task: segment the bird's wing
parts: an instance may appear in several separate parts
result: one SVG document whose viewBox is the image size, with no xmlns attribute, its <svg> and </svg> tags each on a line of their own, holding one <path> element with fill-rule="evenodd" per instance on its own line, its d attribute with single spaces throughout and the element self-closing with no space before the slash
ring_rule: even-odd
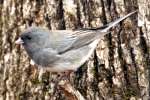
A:
<svg viewBox="0 0 150 100">
<path fill-rule="evenodd" d="M 120 18 L 116 20 L 101 27 L 88 29 L 72 30 L 65 30 L 61 31 L 63 30 L 52 31 L 51 33 L 53 33 L 53 39 L 55 36 L 54 42 L 50 42 L 53 43 L 55 50 L 56 48 L 59 54 L 64 53 L 72 49 L 76 49 L 89 44 L 93 42 L 96 39 L 101 39 L 104 35 L 108 33 L 109 29 L 115 26 L 121 21 L 125 19 L 133 14 L 137 12 L 138 11 L 133 11 L 135 12 L 132 12 L 123 17 Z"/>
<path fill-rule="evenodd" d="M 138 11 L 133 11 L 135 12 L 132 12 L 126 15 L 111 22 L 101 27 L 95 28 L 90 28 L 92 29 L 88 28 L 83 29 L 75 31 L 74 30 L 74 35 L 77 36 L 76 40 L 73 44 L 72 46 L 73 48 L 77 47 L 77 48 L 88 44 L 95 40 L 96 39 L 100 39 L 105 35 L 108 33 L 109 33 L 109 28 L 110 30 L 113 26 L 114 27 L 119 23 L 130 16 L 137 12 Z"/>
<path fill-rule="evenodd" d="M 73 49 L 76 49 L 89 44 L 93 42 L 96 38 L 97 40 L 96 33 L 97 35 L 97 31 L 91 30 L 57 30 L 55 31 L 51 31 L 53 39 L 50 39 L 51 47 L 52 48 L 58 52 L 58 54 L 61 54 Z M 99 38 L 103 37 L 103 33 L 101 37 L 99 37 Z"/>
<path fill-rule="evenodd" d="M 50 43 L 49 48 L 53 48 L 55 50 L 59 53 L 65 51 L 70 48 L 71 48 L 71 47 L 76 40 L 77 37 L 72 36 L 72 35 L 70 34 L 74 32 L 71 30 L 53 30 L 49 32 L 51 33 L 50 34 L 49 43 Z"/>
</svg>

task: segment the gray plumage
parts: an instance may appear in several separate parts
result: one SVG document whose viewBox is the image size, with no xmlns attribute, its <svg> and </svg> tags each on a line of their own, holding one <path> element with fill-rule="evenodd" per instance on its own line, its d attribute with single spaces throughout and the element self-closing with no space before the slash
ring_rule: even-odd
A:
<svg viewBox="0 0 150 100">
<path fill-rule="evenodd" d="M 22 44 L 30 57 L 37 65 L 42 66 L 42 68 L 44 68 L 52 72 L 63 72 L 69 70 L 77 70 L 77 68 L 81 66 L 92 54 L 96 47 L 100 39 L 106 34 L 107 34 L 109 29 L 113 27 L 121 21 L 135 13 L 137 11 L 130 13 L 129 14 L 110 23 L 102 27 L 93 29 L 89 29 L 71 30 L 51 30 L 51 31 L 38 27 L 31 27 L 27 29 L 20 35 L 20 39 L 15 42 L 19 44 L 19 42 L 20 40 Z"/>
</svg>

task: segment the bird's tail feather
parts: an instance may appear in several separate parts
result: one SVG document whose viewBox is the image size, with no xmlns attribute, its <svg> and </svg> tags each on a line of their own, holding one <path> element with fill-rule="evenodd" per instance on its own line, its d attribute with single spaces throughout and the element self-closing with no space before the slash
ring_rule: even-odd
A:
<svg viewBox="0 0 150 100">
<path fill-rule="evenodd" d="M 105 26 L 102 30 L 102 26 L 100 29 L 98 27 L 97 30 L 100 31 L 101 34 L 101 32 L 104 33 L 108 33 L 108 30 L 115 26 L 120 22 L 124 20 L 130 16 L 136 13 L 137 11 L 138 10 L 135 11 L 130 13 L 126 15 L 125 16 L 115 20 L 115 21 L 109 23 L 105 25 Z"/>
</svg>

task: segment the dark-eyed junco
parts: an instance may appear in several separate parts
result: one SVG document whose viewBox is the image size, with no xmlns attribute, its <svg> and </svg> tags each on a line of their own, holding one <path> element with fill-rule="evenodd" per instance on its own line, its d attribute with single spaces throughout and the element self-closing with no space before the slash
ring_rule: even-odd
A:
<svg viewBox="0 0 150 100">
<path fill-rule="evenodd" d="M 116 20 L 99 28 L 91 29 L 68 30 L 48 30 L 38 27 L 31 27 L 27 29 L 21 34 L 19 39 L 16 42 L 16 44 L 22 44 L 26 51 L 29 56 L 35 63 L 36 64 L 42 68 L 43 68 L 52 72 L 60 72 L 71 71 L 75 71 L 84 63 L 85 63 L 92 54 L 96 47 L 99 41 L 103 36 L 109 32 L 109 29 L 113 27 L 121 21 L 125 19 L 135 13 L 137 11 L 133 11 L 135 12 L 132 12 L 123 17 Z"/>
</svg>

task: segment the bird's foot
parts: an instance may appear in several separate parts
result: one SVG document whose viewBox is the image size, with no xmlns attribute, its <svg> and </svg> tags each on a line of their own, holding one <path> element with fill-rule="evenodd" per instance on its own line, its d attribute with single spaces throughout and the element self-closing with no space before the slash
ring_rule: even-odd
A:
<svg viewBox="0 0 150 100">
<path fill-rule="evenodd" d="M 70 80 L 70 76 L 73 71 L 71 70 L 66 71 L 61 73 L 60 72 L 59 81 L 62 80 Z"/>
<path fill-rule="evenodd" d="M 70 83 L 70 74 L 74 71 L 71 70 L 67 70 L 69 71 L 58 73 L 58 75 L 59 75 L 57 80 L 55 82 L 55 87 L 54 94 L 58 88 L 59 89 L 61 84 L 65 82 L 66 83 Z"/>
</svg>

